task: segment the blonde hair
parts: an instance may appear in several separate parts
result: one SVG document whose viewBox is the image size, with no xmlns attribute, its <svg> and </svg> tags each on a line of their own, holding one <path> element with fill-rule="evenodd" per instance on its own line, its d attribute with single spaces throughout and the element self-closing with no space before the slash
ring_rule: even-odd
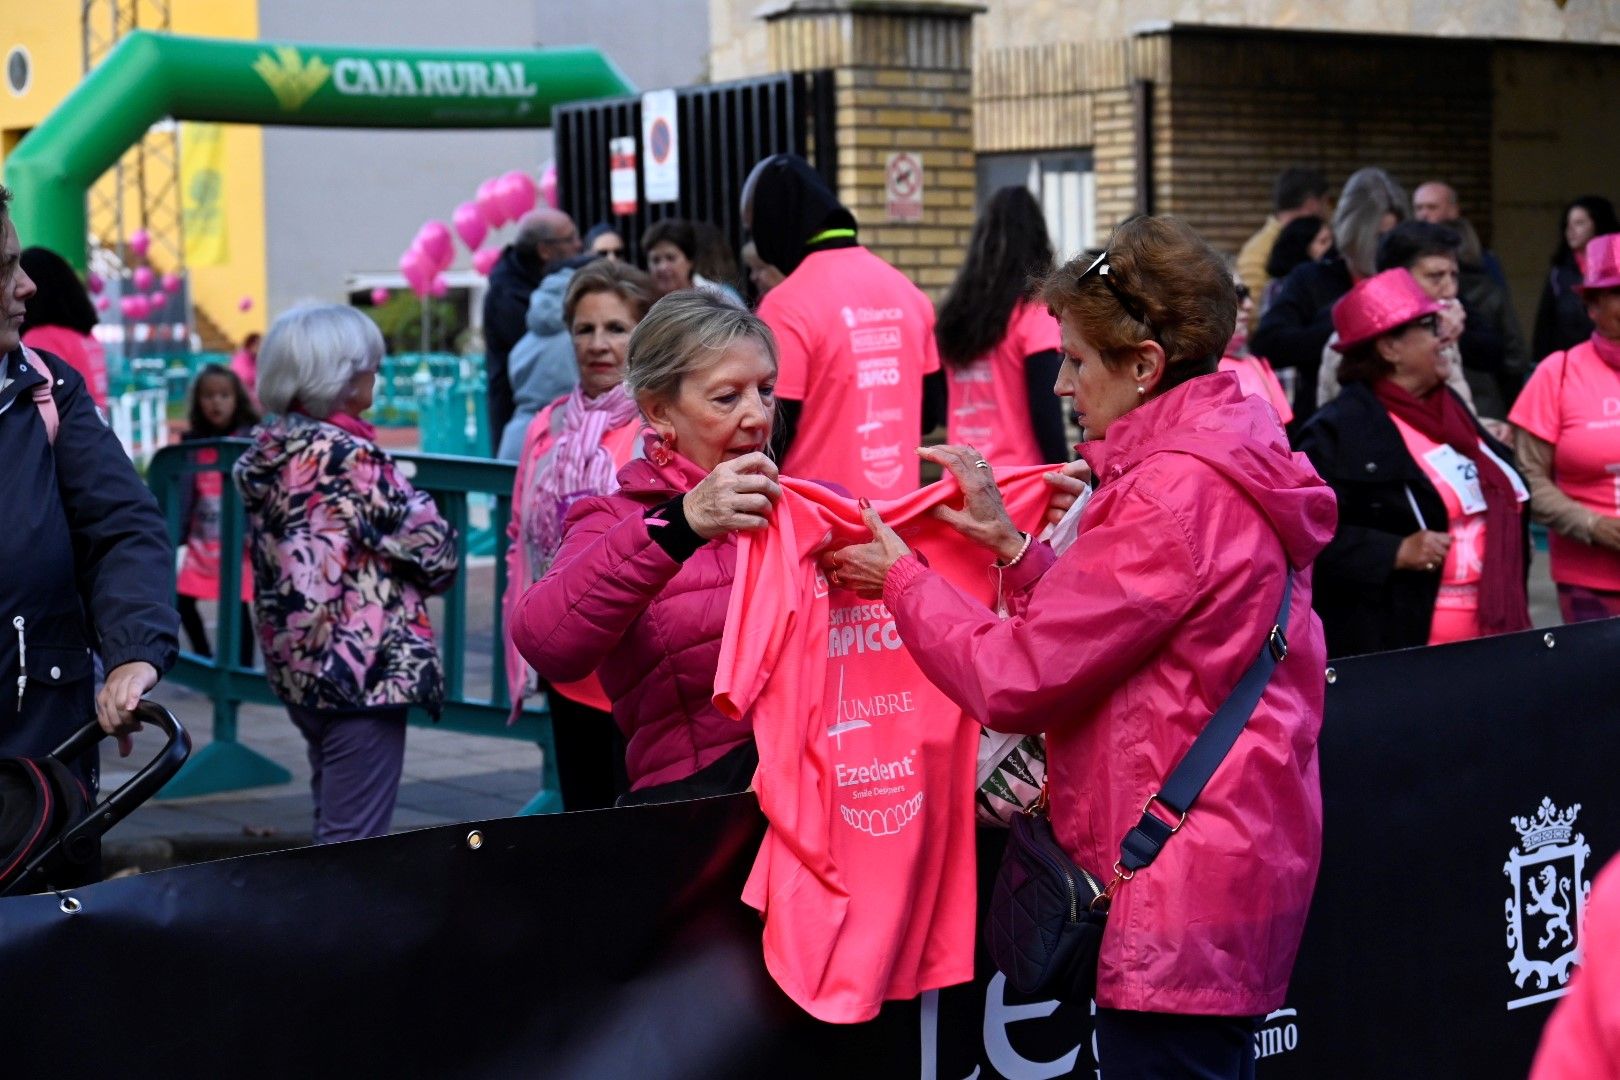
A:
<svg viewBox="0 0 1620 1080">
<path fill-rule="evenodd" d="M 762 346 L 774 370 L 778 363 L 777 346 L 772 332 L 763 321 L 715 290 L 699 289 L 674 292 L 657 301 L 630 335 L 625 387 L 638 402 L 673 399 L 679 392 L 681 381 L 689 374 L 704 369 L 722 353 L 741 340 L 752 338 Z"/>
</svg>

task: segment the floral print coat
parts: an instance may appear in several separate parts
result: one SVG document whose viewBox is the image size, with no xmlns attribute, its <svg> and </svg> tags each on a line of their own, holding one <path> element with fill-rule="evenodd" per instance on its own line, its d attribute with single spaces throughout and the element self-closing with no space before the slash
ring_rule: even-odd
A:
<svg viewBox="0 0 1620 1080">
<path fill-rule="evenodd" d="M 247 513 L 254 580 L 254 616 L 271 686 L 283 702 L 315 710 L 417 704 L 437 715 L 445 695 L 443 672 L 425 599 L 451 586 L 458 568 L 453 533 L 428 494 L 414 490 L 387 453 L 372 443 L 325 422 L 294 414 L 271 419 L 254 430 L 254 444 L 235 465 L 234 477 Z"/>
</svg>

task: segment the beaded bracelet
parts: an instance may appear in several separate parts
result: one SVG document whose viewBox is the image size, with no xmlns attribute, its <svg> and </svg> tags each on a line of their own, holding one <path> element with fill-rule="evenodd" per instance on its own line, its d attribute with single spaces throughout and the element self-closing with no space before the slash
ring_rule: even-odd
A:
<svg viewBox="0 0 1620 1080">
<path fill-rule="evenodd" d="M 1027 555 L 1033 540 L 1033 534 L 1025 532 L 1021 534 L 1023 538 L 1023 543 L 1016 555 L 1011 559 L 1003 563 L 998 560 L 996 566 L 1001 569 L 1009 569 L 1017 565 Z"/>
</svg>

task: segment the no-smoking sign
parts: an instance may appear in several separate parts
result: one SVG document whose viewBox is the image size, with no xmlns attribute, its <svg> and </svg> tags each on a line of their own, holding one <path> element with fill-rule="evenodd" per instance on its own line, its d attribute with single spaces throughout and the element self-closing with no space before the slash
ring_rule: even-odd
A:
<svg viewBox="0 0 1620 1080">
<path fill-rule="evenodd" d="M 890 222 L 919 222 L 922 217 L 923 187 L 923 167 L 920 154 L 904 151 L 889 154 L 885 175 L 887 214 Z"/>
</svg>

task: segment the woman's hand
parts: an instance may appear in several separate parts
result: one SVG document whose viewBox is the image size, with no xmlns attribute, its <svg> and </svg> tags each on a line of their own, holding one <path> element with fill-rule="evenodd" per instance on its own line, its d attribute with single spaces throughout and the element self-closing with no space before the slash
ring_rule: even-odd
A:
<svg viewBox="0 0 1620 1080">
<path fill-rule="evenodd" d="M 1405 537 L 1396 552 L 1395 569 L 1424 572 L 1433 572 L 1441 567 L 1452 543 L 1452 538 L 1449 534 L 1427 530 L 1422 530 Z"/>
<path fill-rule="evenodd" d="M 1079 496 L 1089 487 L 1092 471 L 1084 460 L 1075 460 L 1064 465 L 1060 470 L 1044 474 L 1043 479 L 1052 489 L 1044 519 L 1051 525 L 1056 525 L 1073 505 Z"/>
<path fill-rule="evenodd" d="M 853 591 L 865 599 L 881 599 L 887 574 L 894 564 L 911 553 L 909 547 L 881 518 L 864 497 L 860 501 L 863 519 L 874 537 L 870 543 L 843 547 L 823 554 L 820 563 L 832 586 Z"/>
<path fill-rule="evenodd" d="M 732 460 L 719 463 L 704 480 L 685 495 L 682 506 L 686 519 L 695 532 L 706 540 L 711 540 L 733 531 L 763 529 L 768 525 L 770 516 L 781 497 L 777 467 L 764 453 L 754 452 Z"/>
<path fill-rule="evenodd" d="M 1008 561 L 1017 556 L 1024 543 L 1023 536 L 1008 516 L 990 467 L 971 446 L 942 446 L 918 448 L 919 456 L 940 465 L 954 476 L 964 496 L 964 507 L 960 511 L 941 504 L 932 511 L 934 516 L 950 525 L 965 537 L 994 552 L 1001 561 Z"/>
<path fill-rule="evenodd" d="M 1592 542 L 1596 546 L 1612 551 L 1620 551 L 1620 518 L 1599 515 L 1593 524 L 1591 531 Z"/>
<path fill-rule="evenodd" d="M 131 733 L 140 730 L 142 725 L 134 712 L 144 694 L 156 686 L 160 675 L 154 666 L 144 661 L 130 661 L 112 669 L 108 674 L 96 701 L 97 720 L 104 732 L 117 737 L 120 757 L 127 757 L 132 751 Z"/>
<path fill-rule="evenodd" d="M 1459 341 L 1464 331 L 1466 322 L 1466 312 L 1461 302 L 1455 299 L 1439 301 L 1441 305 L 1438 336 L 1443 344 L 1451 344 Z"/>
</svg>

